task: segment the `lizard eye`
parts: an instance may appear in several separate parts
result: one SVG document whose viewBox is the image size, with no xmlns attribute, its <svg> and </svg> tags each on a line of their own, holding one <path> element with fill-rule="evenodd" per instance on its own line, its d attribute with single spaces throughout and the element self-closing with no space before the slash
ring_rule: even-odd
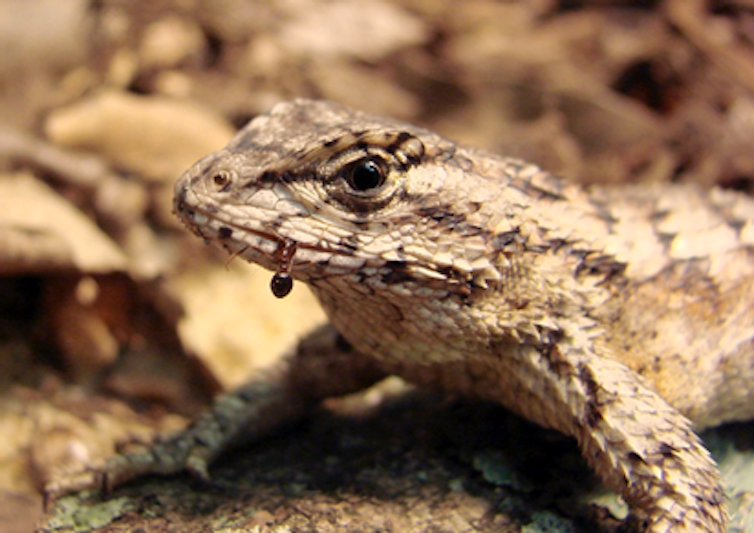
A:
<svg viewBox="0 0 754 533">
<path fill-rule="evenodd" d="M 384 163 L 381 159 L 375 158 L 367 158 L 355 162 L 349 165 L 343 170 L 342 175 L 350 187 L 355 191 L 363 193 L 368 193 L 380 187 L 385 183 L 387 174 Z"/>
</svg>

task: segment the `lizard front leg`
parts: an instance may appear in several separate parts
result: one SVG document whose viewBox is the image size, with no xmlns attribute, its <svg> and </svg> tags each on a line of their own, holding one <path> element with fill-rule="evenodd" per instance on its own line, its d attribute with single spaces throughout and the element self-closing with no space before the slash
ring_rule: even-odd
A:
<svg viewBox="0 0 754 533">
<path fill-rule="evenodd" d="M 48 499 L 54 499 L 64 494 L 100 485 L 107 491 L 132 479 L 149 474 L 173 474 L 186 470 L 201 478 L 208 479 L 208 465 L 228 447 L 259 438 L 280 425 L 302 418 L 311 408 L 327 397 L 339 396 L 364 389 L 385 377 L 372 360 L 358 353 L 330 326 L 324 326 L 313 332 L 300 342 L 294 355 L 283 359 L 247 384 L 218 398 L 210 409 L 200 417 L 186 430 L 152 445 L 146 450 L 112 456 L 101 468 L 49 482 L 45 489 Z"/>
<path fill-rule="evenodd" d="M 691 422 L 665 401 L 639 376 L 613 357 L 607 346 L 594 345 L 584 350 L 567 338 L 535 348 L 522 348 L 519 353 L 524 364 L 512 366 L 518 384 L 527 384 L 533 395 L 532 402 L 517 402 L 516 410 L 544 425 L 558 429 L 576 438 L 586 459 L 608 486 L 623 495 L 636 518 L 651 532 L 723 532 L 727 521 L 724 493 L 714 461 L 692 429 Z"/>
</svg>

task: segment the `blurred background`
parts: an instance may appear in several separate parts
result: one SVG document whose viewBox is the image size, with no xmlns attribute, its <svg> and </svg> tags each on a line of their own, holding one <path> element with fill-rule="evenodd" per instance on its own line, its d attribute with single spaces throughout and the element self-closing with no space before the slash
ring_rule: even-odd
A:
<svg viewBox="0 0 754 533">
<path fill-rule="evenodd" d="M 422 453 L 407 450 L 400 437 L 436 414 L 434 406 L 402 411 L 368 429 L 325 419 L 268 449 L 274 469 L 266 489 L 249 489 L 242 513 L 238 498 L 207 503 L 198 517 L 186 511 L 154 511 L 154 495 L 168 491 L 156 480 L 137 506 L 115 497 L 105 513 L 101 499 L 86 504 L 108 518 L 83 518 L 74 499 L 42 509 L 41 488 L 50 480 L 109 456 L 122 445 L 182 427 L 219 392 L 237 386 L 325 318 L 301 283 L 282 302 L 270 296 L 268 272 L 233 261 L 186 233 L 171 213 L 173 183 L 194 161 L 226 144 L 239 127 L 277 102 L 299 96 L 327 99 L 427 126 L 456 141 L 531 160 L 564 177 L 585 183 L 675 181 L 754 192 L 754 3 L 750 0 L 560 0 L 502 1 L 469 0 L 0 0 L 0 435 L 0 531 L 69 530 L 162 530 L 167 519 L 180 531 L 208 531 L 219 515 L 244 530 L 287 527 L 289 531 L 365 530 L 499 531 L 537 526 L 536 531 L 578 531 L 581 523 L 616 529 L 620 503 L 597 498 L 564 510 L 553 490 L 532 494 L 526 483 L 496 482 L 487 469 L 508 468 L 479 451 L 438 453 L 431 422 L 412 438 Z M 383 461 L 380 450 L 391 449 L 404 470 L 397 481 L 381 470 L 350 479 L 336 456 L 324 472 L 316 446 L 349 446 L 316 438 L 332 431 L 348 435 Z M 752 487 L 744 484 L 732 492 L 739 531 L 747 525 Z M 724 434 L 709 437 L 720 458 L 738 448 L 751 450 L 750 439 L 727 440 Z M 345 412 L 367 412 L 391 387 L 352 406 L 335 406 Z M 464 425 L 476 408 L 444 417 Z M 744 453 L 729 470 L 742 473 L 750 462 Z M 314 443 L 308 452 L 295 446 L 308 436 Z M 486 418 L 469 428 L 470 435 L 491 422 Z M 501 426 L 519 428 L 520 422 L 505 419 Z M 172 486 L 183 495 L 185 480 Z"/>
</svg>

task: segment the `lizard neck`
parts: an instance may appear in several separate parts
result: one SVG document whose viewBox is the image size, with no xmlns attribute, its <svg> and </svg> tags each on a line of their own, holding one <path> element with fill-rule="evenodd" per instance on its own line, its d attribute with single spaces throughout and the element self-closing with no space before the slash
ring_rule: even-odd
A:
<svg viewBox="0 0 754 533">
<path fill-rule="evenodd" d="M 310 285 L 332 323 L 351 344 L 362 353 L 387 363 L 408 362 L 431 364 L 462 359 L 480 348 L 487 336 L 475 334 L 472 330 L 478 328 L 479 322 L 470 319 L 466 324 L 458 323 L 459 311 L 462 305 L 461 300 L 438 291 L 422 291 L 423 295 L 414 294 L 410 296 L 398 294 L 401 290 L 411 290 L 405 287 L 376 291 L 366 281 L 358 284 L 344 276 L 320 280 Z"/>
<path fill-rule="evenodd" d="M 453 292 L 441 287 L 434 289 L 422 283 L 409 281 L 387 285 L 375 277 L 333 276 L 309 281 L 310 286 L 334 325 L 356 349 L 367 355 L 386 362 L 409 362 L 421 364 L 446 363 L 483 357 L 501 343 L 524 343 L 536 345 L 547 342 L 548 332 L 559 332 L 576 328 L 591 327 L 593 321 L 586 316 L 582 308 L 587 296 L 571 274 L 571 266 L 561 264 L 556 257 L 548 258 L 546 254 L 524 254 L 513 259 L 506 258 L 506 266 L 500 266 L 500 282 L 485 288 L 470 286 L 469 293 Z M 540 279 L 542 268 L 533 263 L 552 262 L 547 267 L 548 280 Z"/>
</svg>

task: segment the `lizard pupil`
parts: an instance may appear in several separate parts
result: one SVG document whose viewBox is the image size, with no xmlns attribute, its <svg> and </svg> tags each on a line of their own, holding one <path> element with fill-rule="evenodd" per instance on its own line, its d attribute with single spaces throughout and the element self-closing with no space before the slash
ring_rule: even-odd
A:
<svg viewBox="0 0 754 533">
<path fill-rule="evenodd" d="M 381 186 L 385 182 L 385 177 L 383 169 L 377 162 L 372 159 L 367 159 L 354 164 L 348 171 L 346 177 L 348 183 L 355 191 L 366 192 Z"/>
</svg>

